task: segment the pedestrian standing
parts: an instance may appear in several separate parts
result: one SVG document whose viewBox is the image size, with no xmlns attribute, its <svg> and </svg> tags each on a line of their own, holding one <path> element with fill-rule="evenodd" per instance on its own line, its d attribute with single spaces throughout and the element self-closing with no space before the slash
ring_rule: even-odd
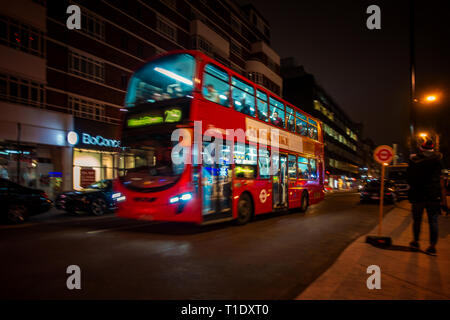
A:
<svg viewBox="0 0 450 320">
<path fill-rule="evenodd" d="M 408 183 L 410 187 L 409 191 L 408 198 L 412 205 L 413 229 L 414 240 L 410 242 L 410 247 L 415 250 L 420 250 L 419 241 L 423 212 L 425 208 L 427 212 L 430 234 L 430 245 L 426 251 L 429 255 L 436 255 L 436 246 L 438 239 L 438 219 L 441 209 L 441 203 L 443 203 L 443 194 L 441 176 L 443 169 L 442 154 L 434 150 L 434 144 L 431 139 L 426 138 L 419 148 L 419 153 L 411 155 L 407 173 Z"/>
</svg>

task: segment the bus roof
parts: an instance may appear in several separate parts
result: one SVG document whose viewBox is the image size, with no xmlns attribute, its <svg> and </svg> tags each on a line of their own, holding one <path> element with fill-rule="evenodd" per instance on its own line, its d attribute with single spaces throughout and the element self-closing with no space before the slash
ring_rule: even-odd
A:
<svg viewBox="0 0 450 320">
<path fill-rule="evenodd" d="M 258 90 L 262 91 L 268 95 L 282 102 L 286 105 L 304 114 L 310 118 L 318 123 L 322 124 L 321 120 L 311 115 L 300 108 L 289 102 L 280 97 L 269 90 L 257 84 L 252 81 L 229 68 L 218 61 L 197 50 L 174 50 L 166 52 L 154 56 L 150 58 L 136 69 L 139 69 L 147 63 L 159 58 L 170 55 L 183 53 L 192 55 L 193 56 L 199 58 L 207 63 L 213 63 L 226 71 L 233 76 L 250 83 Z"/>
</svg>

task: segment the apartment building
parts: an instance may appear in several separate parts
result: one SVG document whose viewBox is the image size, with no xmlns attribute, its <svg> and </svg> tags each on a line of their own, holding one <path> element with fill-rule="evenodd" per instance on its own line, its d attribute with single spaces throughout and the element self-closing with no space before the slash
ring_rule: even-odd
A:
<svg viewBox="0 0 450 320">
<path fill-rule="evenodd" d="M 100 0 L 96 1 L 78 0 L 16 0 L 3 6 L 0 20 L 0 176 L 33 187 L 44 189 L 51 196 L 64 189 L 81 188 L 96 180 L 114 178 L 118 167 L 124 166 L 119 153 L 121 112 L 129 76 L 141 65 L 154 55 L 175 49 L 194 49 L 202 51 L 255 82 L 278 94 L 282 92 L 279 55 L 270 47 L 270 25 L 249 2 L 234 0 Z M 81 11 L 81 29 L 68 29 L 66 23 L 69 16 L 66 9 L 71 5 L 77 5 Z"/>
<path fill-rule="evenodd" d="M 361 144 L 362 125 L 355 123 L 322 87 L 318 85 L 313 75 L 306 72 L 302 66 L 297 65 L 293 58 L 282 59 L 281 68 L 284 82 L 283 91 L 284 98 L 291 102 L 312 115 L 318 118 L 323 122 L 325 165 L 325 176 L 329 187 L 336 189 L 349 189 L 354 187 L 356 183 L 361 177 L 361 172 L 360 168 L 364 167 Z"/>
</svg>

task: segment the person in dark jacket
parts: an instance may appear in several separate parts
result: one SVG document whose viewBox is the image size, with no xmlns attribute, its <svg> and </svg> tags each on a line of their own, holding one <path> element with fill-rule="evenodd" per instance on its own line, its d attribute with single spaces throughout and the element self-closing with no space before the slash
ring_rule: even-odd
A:
<svg viewBox="0 0 450 320">
<path fill-rule="evenodd" d="M 412 205 L 413 229 L 414 240 L 410 243 L 411 249 L 419 250 L 419 240 L 422 218 L 424 209 L 426 209 L 428 218 L 430 233 L 430 245 L 426 251 L 429 254 L 436 255 L 436 246 L 438 239 L 438 218 L 440 214 L 442 197 L 441 173 L 443 169 L 442 154 L 434 150 L 434 142 L 430 139 L 426 139 L 419 147 L 420 152 L 411 155 L 409 162 L 407 174 L 408 183 L 410 187 L 409 191 L 408 198 Z"/>
</svg>

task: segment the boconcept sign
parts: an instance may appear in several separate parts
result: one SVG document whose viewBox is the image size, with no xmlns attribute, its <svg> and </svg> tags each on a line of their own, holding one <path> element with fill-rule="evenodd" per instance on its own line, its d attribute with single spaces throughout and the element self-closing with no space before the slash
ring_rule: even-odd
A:
<svg viewBox="0 0 450 320">
<path fill-rule="evenodd" d="M 120 140 L 119 140 L 108 139 L 98 135 L 94 137 L 87 133 L 82 133 L 81 136 L 81 143 L 85 145 L 89 145 L 105 147 L 119 148 L 121 143 Z M 78 144 L 79 141 L 80 143 L 79 134 L 74 131 L 70 131 L 67 136 L 67 140 L 70 145 L 74 145 Z"/>
</svg>

